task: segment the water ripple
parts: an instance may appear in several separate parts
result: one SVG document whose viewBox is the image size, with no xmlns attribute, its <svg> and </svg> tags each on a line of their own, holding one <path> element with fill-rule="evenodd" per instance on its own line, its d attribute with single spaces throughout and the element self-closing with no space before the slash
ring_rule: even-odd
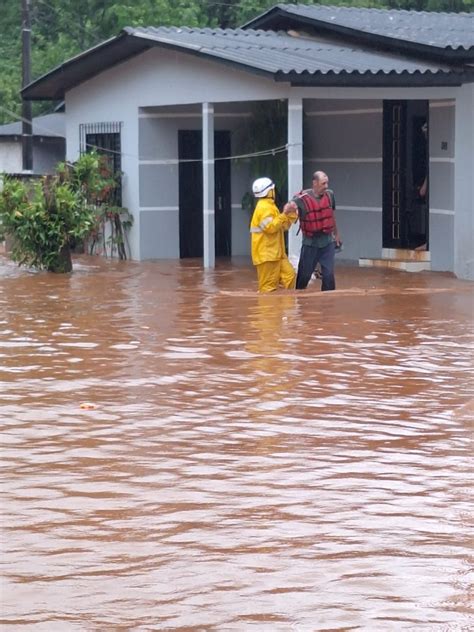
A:
<svg viewBox="0 0 474 632">
<path fill-rule="evenodd" d="M 340 293 L 325 297 L 315 291 L 261 297 L 251 292 L 253 270 L 220 264 L 213 274 L 192 263 L 125 264 L 82 257 L 73 275 L 28 274 L 4 264 L 0 295 L 0 381 L 2 425 L 2 627 L 49 632 L 56 630 L 175 630 L 301 632 L 320 630 L 466 630 L 474 628 L 470 599 L 472 542 L 473 286 L 444 275 L 415 275 L 351 268 L 339 271 Z"/>
</svg>

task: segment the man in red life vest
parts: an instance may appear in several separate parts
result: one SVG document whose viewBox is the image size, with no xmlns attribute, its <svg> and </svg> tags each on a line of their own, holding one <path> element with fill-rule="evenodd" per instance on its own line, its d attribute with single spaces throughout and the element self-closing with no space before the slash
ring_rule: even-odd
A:
<svg viewBox="0 0 474 632">
<path fill-rule="evenodd" d="M 302 289 L 306 288 L 319 262 L 321 268 L 322 282 L 321 291 L 335 290 L 334 264 L 336 247 L 342 243 L 337 227 L 335 216 L 335 205 L 334 194 L 328 187 L 328 177 L 323 171 L 317 171 L 313 174 L 312 183 L 312 188 L 305 190 L 293 197 L 291 204 L 297 206 L 301 230 L 303 235 L 295 289 Z"/>
</svg>

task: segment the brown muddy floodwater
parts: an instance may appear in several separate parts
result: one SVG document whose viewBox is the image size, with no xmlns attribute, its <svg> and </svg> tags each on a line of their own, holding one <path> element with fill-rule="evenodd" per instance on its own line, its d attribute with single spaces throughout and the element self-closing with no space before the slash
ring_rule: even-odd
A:
<svg viewBox="0 0 474 632">
<path fill-rule="evenodd" d="M 31 274 L 0 258 L 0 375 L 2 430 L 2 540 L 1 629 L 42 632 L 155 630 L 256 632 L 473 630 L 474 620 L 470 602 L 472 543 L 473 285 L 446 274 L 381 271 L 338 265 L 338 291 L 321 294 L 314 284 L 304 292 L 258 296 L 254 271 L 247 262 L 219 263 L 215 271 L 204 272 L 198 261 L 134 263 L 78 257 L 73 275 Z"/>
</svg>

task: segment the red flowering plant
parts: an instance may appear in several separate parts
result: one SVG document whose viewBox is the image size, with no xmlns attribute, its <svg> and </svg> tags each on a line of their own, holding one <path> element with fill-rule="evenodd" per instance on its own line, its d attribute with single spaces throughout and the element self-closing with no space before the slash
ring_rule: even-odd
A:
<svg viewBox="0 0 474 632">
<path fill-rule="evenodd" d="M 94 227 L 84 244 L 90 254 L 102 254 L 106 256 L 117 256 L 121 259 L 127 259 L 127 234 L 133 222 L 133 217 L 128 213 L 127 209 L 117 204 L 118 194 L 121 184 L 121 173 L 114 173 L 111 159 L 106 155 L 93 151 L 81 156 L 78 162 L 71 166 L 72 176 L 75 180 L 78 187 L 83 191 L 88 203 L 94 207 L 96 219 Z"/>
</svg>

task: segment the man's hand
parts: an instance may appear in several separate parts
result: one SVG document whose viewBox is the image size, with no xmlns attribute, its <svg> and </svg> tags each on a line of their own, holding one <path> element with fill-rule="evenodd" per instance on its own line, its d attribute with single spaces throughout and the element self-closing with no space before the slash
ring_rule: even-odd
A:
<svg viewBox="0 0 474 632">
<path fill-rule="evenodd" d="M 286 215 L 297 213 L 297 206 L 295 202 L 293 201 L 289 201 L 284 205 L 283 209 L 283 213 L 288 214 Z"/>
</svg>

